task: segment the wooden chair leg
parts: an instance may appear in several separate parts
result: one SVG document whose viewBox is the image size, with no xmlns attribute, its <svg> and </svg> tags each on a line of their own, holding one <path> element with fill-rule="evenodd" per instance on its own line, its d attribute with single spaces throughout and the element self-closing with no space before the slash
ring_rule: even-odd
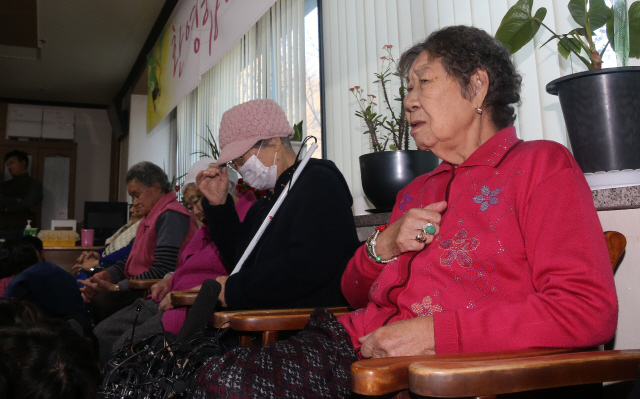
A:
<svg viewBox="0 0 640 399">
<path fill-rule="evenodd" d="M 239 338 L 239 345 L 245 347 L 251 347 L 253 344 L 253 337 L 249 335 L 241 335 Z"/>
<path fill-rule="evenodd" d="M 262 347 L 271 342 L 274 342 L 278 340 L 278 331 L 264 331 L 262 335 Z"/>
</svg>

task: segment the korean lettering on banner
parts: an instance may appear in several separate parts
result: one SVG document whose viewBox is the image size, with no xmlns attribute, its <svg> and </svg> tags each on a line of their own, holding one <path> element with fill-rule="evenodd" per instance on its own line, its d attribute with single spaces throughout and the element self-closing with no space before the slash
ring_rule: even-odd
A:
<svg viewBox="0 0 640 399">
<path fill-rule="evenodd" d="M 199 84 L 201 75 L 207 71 L 227 53 L 237 41 L 273 4 L 277 0 L 181 0 L 176 7 L 176 13 L 166 27 L 148 57 L 147 133 L 151 131 L 181 100 Z"/>
<path fill-rule="evenodd" d="M 201 47 L 201 41 L 200 37 L 208 37 L 208 55 L 211 56 L 213 43 L 218 37 L 218 12 L 221 4 L 221 0 L 216 0 L 214 9 L 209 8 L 209 0 L 197 0 L 191 9 L 187 19 L 181 24 L 179 20 L 177 25 L 172 23 L 172 30 L 171 45 L 173 65 L 173 76 L 181 77 L 184 66 L 183 50 L 183 45 L 188 44 L 191 34 L 195 35 L 193 42 L 193 50 L 194 54 L 198 54 Z M 227 4 L 229 0 L 223 0 Z M 189 51 L 186 47 L 184 51 Z"/>
</svg>

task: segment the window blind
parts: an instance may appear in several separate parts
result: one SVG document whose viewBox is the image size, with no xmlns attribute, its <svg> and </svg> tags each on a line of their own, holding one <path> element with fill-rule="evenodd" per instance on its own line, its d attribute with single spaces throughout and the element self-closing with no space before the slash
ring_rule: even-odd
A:
<svg viewBox="0 0 640 399">
<path fill-rule="evenodd" d="M 326 127 L 326 145 L 328 159 L 333 160 L 345 176 L 353 196 L 363 196 L 358 156 L 370 152 L 368 137 L 362 134 L 366 129 L 361 119 L 354 115 L 358 105 L 348 89 L 357 85 L 363 88 L 366 94 L 372 94 L 380 98 L 382 91 L 380 85 L 371 83 L 375 80 L 373 74 L 379 67 L 380 57 L 387 55 L 383 45 L 392 45 L 392 55 L 397 59 L 403 50 L 424 39 L 433 31 L 449 25 L 471 25 L 481 28 L 494 35 L 504 15 L 517 0 L 323 0 L 323 39 L 325 59 Z M 541 29 L 535 39 L 512 57 L 523 77 L 522 104 L 517 110 L 516 127 L 519 137 L 525 140 L 548 139 L 567 145 L 566 130 L 557 97 L 546 93 L 545 87 L 548 82 L 561 76 L 586 69 L 579 63 L 558 56 L 554 41 L 540 48 L 551 36 L 548 31 Z M 573 25 L 565 0 L 536 0 L 533 8 L 546 7 L 548 12 L 544 23 L 557 32 L 568 32 Z M 391 92 L 396 92 L 396 81 Z"/>
<path fill-rule="evenodd" d="M 177 176 L 185 174 L 193 163 L 200 158 L 199 152 L 208 152 L 209 128 L 219 146 L 218 131 L 222 114 L 233 106 L 253 99 L 270 98 L 276 101 L 284 110 L 291 125 L 304 119 L 306 108 L 304 17 L 304 0 L 278 0 L 221 60 L 202 76 L 200 85 L 177 106 L 178 133 Z"/>
</svg>

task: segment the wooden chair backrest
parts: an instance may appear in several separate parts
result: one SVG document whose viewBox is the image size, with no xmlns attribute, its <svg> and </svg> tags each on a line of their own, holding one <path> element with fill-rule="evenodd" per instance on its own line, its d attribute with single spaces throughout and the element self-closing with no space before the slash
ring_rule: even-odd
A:
<svg viewBox="0 0 640 399">
<path fill-rule="evenodd" d="M 615 271 L 624 252 L 626 247 L 627 242 L 626 238 L 623 234 L 616 231 L 606 231 L 605 234 L 605 240 L 607 244 L 608 249 L 612 268 Z"/>
</svg>

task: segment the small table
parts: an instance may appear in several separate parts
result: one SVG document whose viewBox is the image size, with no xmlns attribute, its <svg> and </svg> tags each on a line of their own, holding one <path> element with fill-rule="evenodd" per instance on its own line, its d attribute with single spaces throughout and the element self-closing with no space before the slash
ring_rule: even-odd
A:
<svg viewBox="0 0 640 399">
<path fill-rule="evenodd" d="M 71 272 L 71 269 L 75 264 L 78 257 L 85 251 L 94 251 L 105 247 L 99 246 L 86 247 L 76 246 L 72 247 L 44 247 L 43 254 L 46 261 L 56 264 L 66 270 Z"/>
</svg>

